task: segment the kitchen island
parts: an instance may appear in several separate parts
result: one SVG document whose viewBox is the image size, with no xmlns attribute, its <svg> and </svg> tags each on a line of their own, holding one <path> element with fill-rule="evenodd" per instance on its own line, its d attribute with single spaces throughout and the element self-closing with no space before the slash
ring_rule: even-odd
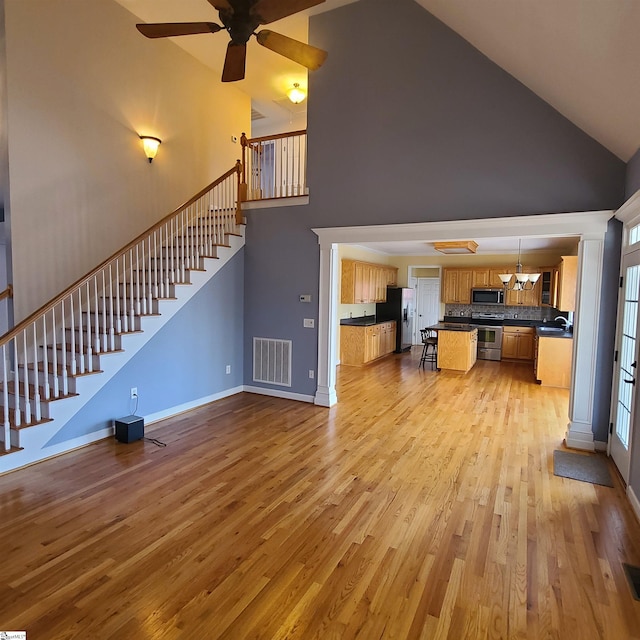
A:
<svg viewBox="0 0 640 640">
<path fill-rule="evenodd" d="M 443 370 L 458 371 L 466 374 L 475 364 L 477 357 L 477 343 L 478 331 L 476 326 L 464 323 L 452 323 L 442 322 L 426 328 L 438 332 L 438 347 L 437 368 Z"/>
</svg>

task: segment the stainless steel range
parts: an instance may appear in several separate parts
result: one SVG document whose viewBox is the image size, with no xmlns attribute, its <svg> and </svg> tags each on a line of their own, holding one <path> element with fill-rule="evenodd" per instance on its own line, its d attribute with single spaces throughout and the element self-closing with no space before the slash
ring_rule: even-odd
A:
<svg viewBox="0 0 640 640">
<path fill-rule="evenodd" d="M 471 318 L 471 324 L 477 325 L 478 333 L 478 342 L 477 359 L 501 361 L 502 334 L 503 332 L 502 325 L 505 315 L 502 313 L 472 313 Z"/>
</svg>

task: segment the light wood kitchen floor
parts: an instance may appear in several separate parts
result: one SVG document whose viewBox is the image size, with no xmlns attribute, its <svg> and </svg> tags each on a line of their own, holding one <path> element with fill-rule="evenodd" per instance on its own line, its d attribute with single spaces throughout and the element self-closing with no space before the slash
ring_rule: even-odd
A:
<svg viewBox="0 0 640 640">
<path fill-rule="evenodd" d="M 339 404 L 331 409 L 244 393 L 158 424 L 146 434 L 167 442 L 165 449 L 144 441 L 127 445 L 108 440 L 0 478 L 0 630 L 27 630 L 29 640 L 131 638 L 154 639 L 273 638 L 302 639 L 509 638 L 590 640 L 640 638 L 640 602 L 633 600 L 620 563 L 640 564 L 640 529 L 616 476 L 614 489 L 553 476 L 552 451 L 562 446 L 569 392 L 542 388 L 533 383 L 529 365 L 480 362 L 465 376 L 417 369 L 418 351 L 359 369 L 342 367 L 339 373 Z"/>
</svg>

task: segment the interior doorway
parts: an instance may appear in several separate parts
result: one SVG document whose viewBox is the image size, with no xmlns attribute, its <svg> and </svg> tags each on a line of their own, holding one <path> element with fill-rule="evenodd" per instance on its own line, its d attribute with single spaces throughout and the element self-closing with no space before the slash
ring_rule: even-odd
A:
<svg viewBox="0 0 640 640">
<path fill-rule="evenodd" d="M 440 309 L 440 279 L 432 277 L 418 277 L 416 280 L 416 320 L 415 327 L 417 333 L 421 329 L 435 324 L 439 321 Z M 416 345 L 420 340 L 416 340 Z"/>
</svg>

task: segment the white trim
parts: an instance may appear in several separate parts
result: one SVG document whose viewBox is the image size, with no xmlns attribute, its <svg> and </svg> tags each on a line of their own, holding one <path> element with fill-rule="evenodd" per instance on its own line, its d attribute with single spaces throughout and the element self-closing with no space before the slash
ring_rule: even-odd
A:
<svg viewBox="0 0 640 640">
<path fill-rule="evenodd" d="M 241 202 L 242 211 L 258 210 L 270 208 L 275 208 L 295 206 L 303 206 L 309 204 L 309 195 L 301 196 L 277 198 L 253 201 Z"/>
<path fill-rule="evenodd" d="M 569 415 L 570 420 L 566 437 L 567 446 L 595 451 L 593 432 L 593 401 L 596 384 L 596 374 L 597 344 L 599 332 L 600 298 L 604 252 L 604 238 L 596 240 L 592 239 L 581 239 L 578 249 L 578 280 L 576 286 L 576 320 L 574 330 L 572 375 Z"/>
<path fill-rule="evenodd" d="M 282 391 L 274 389 L 258 387 L 248 385 L 244 385 L 242 391 L 250 393 L 280 398 L 309 403 L 314 403 L 314 396 L 312 395 L 302 394 Z"/>
<path fill-rule="evenodd" d="M 365 242 L 422 240 L 431 242 L 435 240 L 450 241 L 462 238 L 529 237 L 550 237 L 577 236 L 585 238 L 604 236 L 608 221 L 614 214 L 613 210 L 605 211 L 565 213 L 483 219 L 459 220 L 440 222 L 414 223 L 352 227 L 313 228 L 312 231 L 318 235 L 321 247 L 336 243 L 361 243 Z"/>
<path fill-rule="evenodd" d="M 551 237 L 574 236 L 580 238 L 581 242 L 590 241 L 585 253 L 586 261 L 596 260 L 597 264 L 586 264 L 584 259 L 579 261 L 578 281 L 581 319 L 583 330 L 574 336 L 574 355 L 578 356 L 582 369 L 572 382 L 571 398 L 593 397 L 595 380 L 595 336 L 588 332 L 598 329 L 600 301 L 593 293 L 593 284 L 580 276 L 584 267 L 591 276 L 602 273 L 603 243 L 609 219 L 615 215 L 613 211 L 563 213 L 501 218 L 354 227 L 314 228 L 320 247 L 319 331 L 318 340 L 318 394 L 327 402 L 322 406 L 332 406 L 336 398 L 335 381 L 336 353 L 331 337 L 336 330 L 337 319 L 330 313 L 338 288 L 338 272 L 329 256 L 338 243 L 356 243 L 382 241 L 421 241 L 473 239 L 496 237 Z M 580 406 L 580 415 L 571 419 L 567 441 L 569 445 L 594 448 L 592 428 L 592 404 L 590 400 L 586 413 Z"/>
<path fill-rule="evenodd" d="M 210 395 L 157 412 L 143 417 L 145 421 L 145 425 L 148 426 L 158 422 L 175 416 L 225 398 L 241 393 L 244 389 L 242 385 L 236 387 L 224 390 L 215 394 Z"/>
<path fill-rule="evenodd" d="M 594 440 L 594 447 L 595 451 L 601 452 L 605 452 L 606 453 L 608 449 L 608 442 Z"/>
<path fill-rule="evenodd" d="M 627 487 L 627 496 L 638 521 L 640 521 L 640 502 L 637 497 L 633 489 L 630 484 Z"/>
<path fill-rule="evenodd" d="M 632 223 L 636 217 L 640 216 L 640 190 L 639 190 L 629 198 L 615 213 L 615 217 L 626 225 Z"/>
</svg>

